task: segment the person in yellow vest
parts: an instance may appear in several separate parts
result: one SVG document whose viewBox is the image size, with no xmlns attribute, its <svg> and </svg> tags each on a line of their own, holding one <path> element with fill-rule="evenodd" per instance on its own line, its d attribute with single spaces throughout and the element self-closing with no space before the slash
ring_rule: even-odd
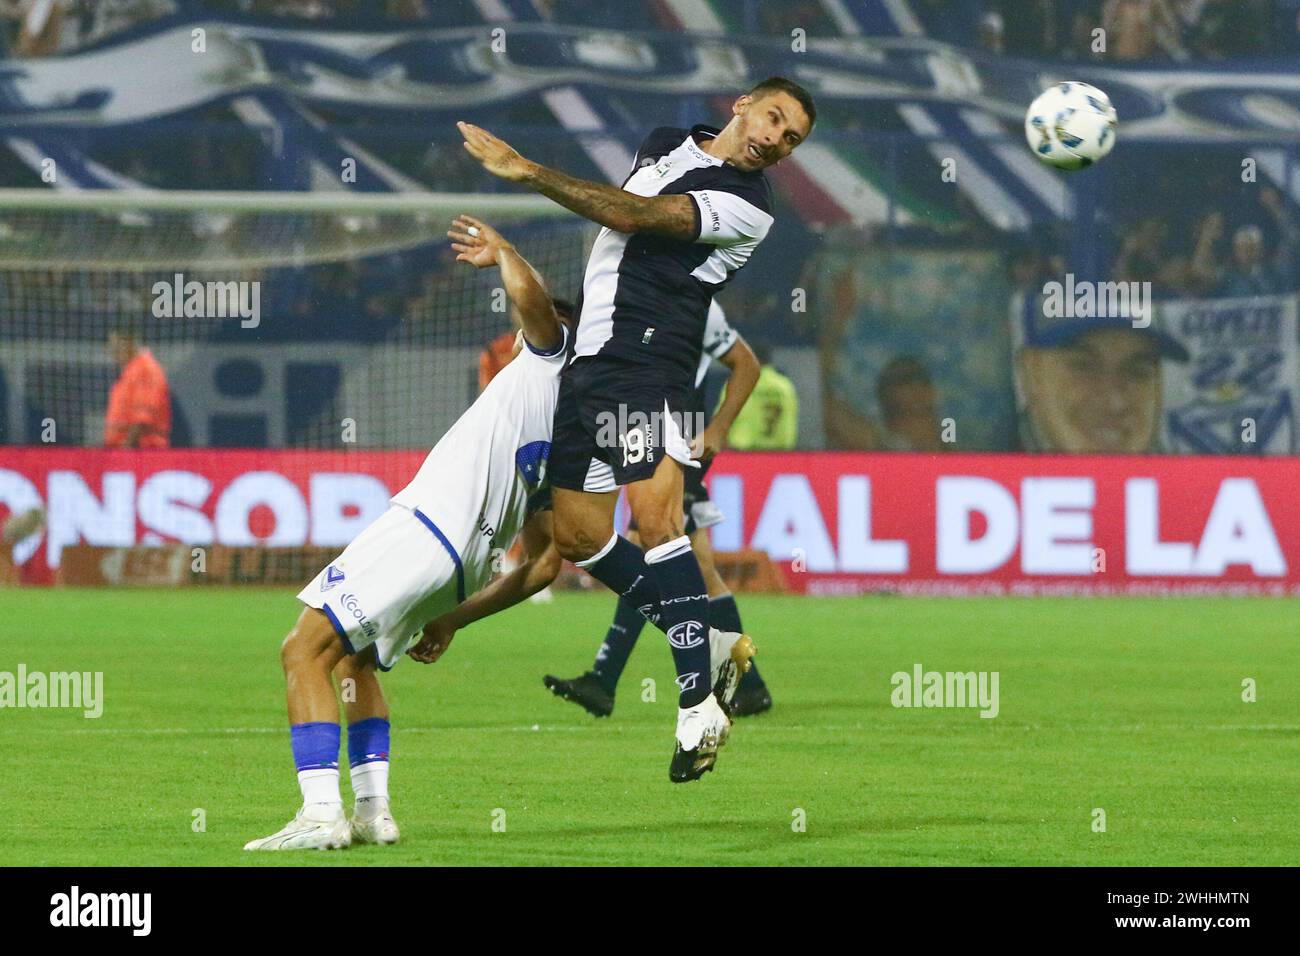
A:
<svg viewBox="0 0 1300 956">
<path fill-rule="evenodd" d="M 738 450 L 787 450 L 795 448 L 797 440 L 798 416 L 798 401 L 794 383 L 772 365 L 770 347 L 766 342 L 752 340 L 751 345 L 761 365 L 760 375 L 748 401 L 736 418 L 728 434 L 728 446 Z"/>
</svg>

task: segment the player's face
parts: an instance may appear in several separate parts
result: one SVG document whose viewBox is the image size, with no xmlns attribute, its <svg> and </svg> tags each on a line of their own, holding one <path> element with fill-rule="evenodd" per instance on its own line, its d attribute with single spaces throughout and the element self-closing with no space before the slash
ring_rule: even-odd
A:
<svg viewBox="0 0 1300 956">
<path fill-rule="evenodd" d="M 745 95 L 738 99 L 733 109 L 737 118 L 737 147 L 727 161 L 746 171 L 762 169 L 774 164 L 789 155 L 808 135 L 811 125 L 808 117 L 799 102 L 787 93 L 778 91 L 755 100 Z"/>
<path fill-rule="evenodd" d="M 1050 451 L 1077 453 L 1143 453 L 1153 446 L 1161 413 L 1161 372 L 1159 355 L 1153 344 L 1140 333 L 1118 329 L 1088 332 L 1071 345 L 1057 348 L 1026 348 L 1020 353 L 1019 362 L 1028 414 L 1038 436 Z"/>
</svg>

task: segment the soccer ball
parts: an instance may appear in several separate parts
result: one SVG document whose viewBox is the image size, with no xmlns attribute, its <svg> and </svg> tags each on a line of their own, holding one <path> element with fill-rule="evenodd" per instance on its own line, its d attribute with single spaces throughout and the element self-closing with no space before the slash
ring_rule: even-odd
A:
<svg viewBox="0 0 1300 956">
<path fill-rule="evenodd" d="M 1091 165 L 1108 155 L 1115 143 L 1117 115 L 1106 94 L 1096 87 L 1077 81 L 1057 83 L 1039 95 L 1029 107 L 1025 121 L 1025 134 L 1030 147 L 1041 161 L 1063 170 L 1077 170 Z"/>
</svg>

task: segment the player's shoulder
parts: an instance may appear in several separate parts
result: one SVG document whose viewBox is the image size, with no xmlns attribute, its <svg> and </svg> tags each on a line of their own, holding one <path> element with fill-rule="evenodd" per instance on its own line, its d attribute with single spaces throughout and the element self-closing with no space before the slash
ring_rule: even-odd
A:
<svg viewBox="0 0 1300 956">
<path fill-rule="evenodd" d="M 714 168 L 709 182 L 703 187 L 726 192 L 739 198 L 765 213 L 771 215 L 774 203 L 772 189 L 763 171 L 743 171 L 730 164 L 725 163 Z"/>
<path fill-rule="evenodd" d="M 682 144 L 690 133 L 688 129 L 665 126 L 653 129 L 643 140 L 637 152 L 637 166 L 644 165 L 647 160 L 656 160 L 668 154 Z"/>
</svg>

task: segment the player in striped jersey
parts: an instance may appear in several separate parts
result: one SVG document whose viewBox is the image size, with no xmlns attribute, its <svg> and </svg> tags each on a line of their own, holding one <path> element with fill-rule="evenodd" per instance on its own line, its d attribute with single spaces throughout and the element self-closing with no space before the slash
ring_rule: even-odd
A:
<svg viewBox="0 0 1300 956">
<path fill-rule="evenodd" d="M 488 131 L 467 123 L 458 124 L 470 154 L 494 175 L 526 186 L 602 226 L 586 265 L 574 354 L 565 371 L 557 404 L 550 474 L 554 499 L 554 534 L 557 551 L 638 607 L 656 606 L 673 654 L 679 689 L 679 712 L 669 775 L 672 782 L 691 782 L 712 769 L 731 725 L 710 683 L 710 633 L 707 587 L 683 525 L 684 471 L 698 466 L 682 423 L 689 420 L 693 379 L 711 299 L 748 260 L 773 224 L 771 192 L 762 171 L 790 154 L 810 133 L 816 118 L 812 96 L 787 78 L 771 77 L 735 100 L 726 127 L 660 128 L 646 136 L 622 187 L 581 180 L 529 160 Z M 623 485 L 646 552 L 616 534 L 612 523 L 619 490 Z"/>
<path fill-rule="evenodd" d="M 710 306 L 695 383 L 695 410 L 707 415 L 705 379 L 712 363 L 718 361 L 730 370 L 725 397 L 701 439 L 701 467 L 687 473 L 684 492 L 684 524 L 701 567 L 707 587 L 711 625 L 721 632 L 744 633 L 736 601 L 715 567 L 708 529 L 724 521 L 724 516 L 710 498 L 703 479 L 714 453 L 719 450 L 734 421 L 751 393 L 761 368 L 753 351 L 727 320 L 722 308 L 715 299 Z M 543 682 L 557 697 L 574 702 L 598 718 L 612 713 L 616 686 L 647 619 L 638 607 L 620 595 L 614 617 L 591 670 L 573 679 L 562 679 L 547 674 Z M 771 696 L 754 663 L 742 678 L 727 713 L 732 717 L 761 713 L 771 708 Z M 634 525 L 628 528 L 628 539 L 640 545 Z"/>
</svg>

